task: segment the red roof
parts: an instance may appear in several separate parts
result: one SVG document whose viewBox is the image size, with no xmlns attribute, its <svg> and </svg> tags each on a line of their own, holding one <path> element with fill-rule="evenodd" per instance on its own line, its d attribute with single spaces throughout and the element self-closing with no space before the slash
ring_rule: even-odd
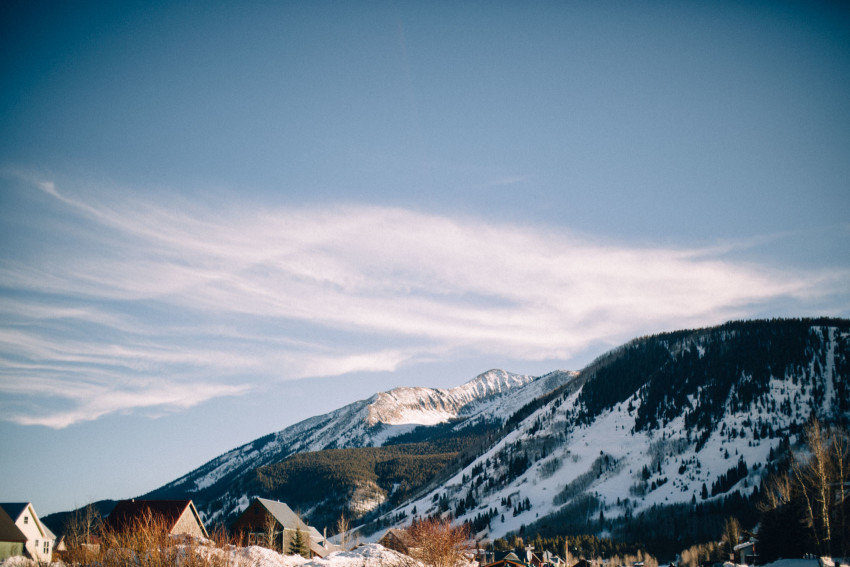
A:
<svg viewBox="0 0 850 567">
<path fill-rule="evenodd" d="M 144 522 L 149 518 L 155 521 L 162 521 L 166 523 L 166 527 L 170 530 L 174 528 L 177 522 L 188 507 L 192 504 L 191 500 L 124 500 L 118 502 L 113 510 L 106 519 L 104 526 L 117 531 L 123 531 L 136 525 L 140 522 Z"/>
</svg>

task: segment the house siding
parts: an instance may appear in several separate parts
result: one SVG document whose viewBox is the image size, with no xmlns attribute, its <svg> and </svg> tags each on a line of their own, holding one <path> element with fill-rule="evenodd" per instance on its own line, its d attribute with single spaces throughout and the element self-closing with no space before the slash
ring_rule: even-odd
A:
<svg viewBox="0 0 850 567">
<path fill-rule="evenodd" d="M 287 523 L 294 522 L 298 525 L 283 525 L 278 517 L 275 517 L 275 536 L 274 549 L 286 554 L 290 552 L 291 545 L 300 526 L 305 545 L 310 547 L 311 556 L 320 554 L 311 535 L 309 526 L 305 524 L 283 503 L 265 500 Z M 255 500 L 232 525 L 232 531 L 244 534 L 246 544 L 266 546 L 267 542 L 265 535 L 267 527 L 267 518 L 272 512 L 258 499 Z"/>
<path fill-rule="evenodd" d="M 29 556 L 38 562 L 49 563 L 52 559 L 53 549 L 55 542 L 55 535 L 45 526 L 40 521 L 31 504 L 27 503 L 22 506 L 18 504 L 20 512 L 18 513 L 17 518 L 13 518 L 15 524 L 27 539 L 24 548 Z"/>
<path fill-rule="evenodd" d="M 15 556 L 22 556 L 24 553 L 24 544 L 21 542 L 0 542 L 0 561 Z"/>
<path fill-rule="evenodd" d="M 173 534 L 184 534 L 196 537 L 206 537 L 206 536 L 194 515 L 190 505 L 183 513 L 175 524 L 175 525 L 171 532 Z"/>
</svg>

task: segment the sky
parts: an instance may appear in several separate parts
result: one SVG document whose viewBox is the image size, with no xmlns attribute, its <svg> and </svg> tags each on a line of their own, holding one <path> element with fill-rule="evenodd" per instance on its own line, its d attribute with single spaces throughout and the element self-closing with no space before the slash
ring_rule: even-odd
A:
<svg viewBox="0 0 850 567">
<path fill-rule="evenodd" d="M 557 369 L 577 370 L 607 350 L 640 335 L 763 317 L 850 316 L 850 9 L 845 2 L 333 2 L 52 2 L 27 0 L 0 3 L 0 450 L 3 460 L 0 501 L 31 501 L 42 516 L 105 498 L 131 498 L 153 490 L 239 444 L 396 386 L 455 387 L 494 367 L 535 376 Z"/>
</svg>

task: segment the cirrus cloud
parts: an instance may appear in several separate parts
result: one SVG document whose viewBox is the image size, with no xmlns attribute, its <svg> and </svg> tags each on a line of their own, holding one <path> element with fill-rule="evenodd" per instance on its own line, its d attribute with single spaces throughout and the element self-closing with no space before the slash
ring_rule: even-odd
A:
<svg viewBox="0 0 850 567">
<path fill-rule="evenodd" d="M 217 397 L 245 394 L 264 382 L 361 372 L 391 372 L 410 364 L 468 353 L 525 360 L 565 360 L 594 343 L 621 340 L 645 330 L 702 325 L 750 315 L 779 300 L 811 305 L 838 292 L 847 272 L 797 272 L 729 260 L 723 250 L 656 247 L 603 242 L 553 227 L 523 227 L 388 207 L 357 205 L 265 208 L 246 205 L 220 207 L 114 192 L 66 191 L 50 183 L 36 183 L 22 197 L 34 220 L 21 231 L 28 255 L 0 253 L 0 314 L 0 389 L 5 420 L 60 428 L 111 413 L 154 408 L 184 409 Z"/>
</svg>

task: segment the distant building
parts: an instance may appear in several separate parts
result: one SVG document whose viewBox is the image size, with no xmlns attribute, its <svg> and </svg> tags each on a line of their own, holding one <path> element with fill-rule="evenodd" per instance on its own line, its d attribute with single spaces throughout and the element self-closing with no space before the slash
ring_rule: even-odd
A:
<svg viewBox="0 0 850 567">
<path fill-rule="evenodd" d="M 24 550 L 27 538 L 3 508 L 0 508 L 0 562 L 9 557 L 24 555 Z"/>
<path fill-rule="evenodd" d="M 408 555 L 412 546 L 412 539 L 410 535 L 406 530 L 394 528 L 389 528 L 378 541 L 377 543 L 386 548 Z"/>
<path fill-rule="evenodd" d="M 751 540 L 736 545 L 733 549 L 739 564 L 755 565 L 758 561 L 758 556 L 756 552 L 756 545 L 757 541 L 751 539 Z"/>
<path fill-rule="evenodd" d="M 558 555 L 544 550 L 542 554 L 543 563 L 551 567 L 561 567 L 564 562 Z"/>
<path fill-rule="evenodd" d="M 528 567 L 528 565 L 522 561 L 520 559 L 515 553 L 509 552 L 503 556 L 492 563 L 485 566 L 486 567 Z"/>
<path fill-rule="evenodd" d="M 135 529 L 150 521 L 163 522 L 168 535 L 183 535 L 207 538 L 209 537 L 198 512 L 191 500 L 124 500 L 118 502 L 103 524 L 105 531 L 112 530 L 119 532 L 124 532 Z"/>
<path fill-rule="evenodd" d="M 56 538 L 52 531 L 40 521 L 31 503 L 25 502 L 23 503 L 0 503 L 0 506 L 26 538 L 25 549 L 26 555 L 38 562 L 50 563 Z"/>
</svg>

